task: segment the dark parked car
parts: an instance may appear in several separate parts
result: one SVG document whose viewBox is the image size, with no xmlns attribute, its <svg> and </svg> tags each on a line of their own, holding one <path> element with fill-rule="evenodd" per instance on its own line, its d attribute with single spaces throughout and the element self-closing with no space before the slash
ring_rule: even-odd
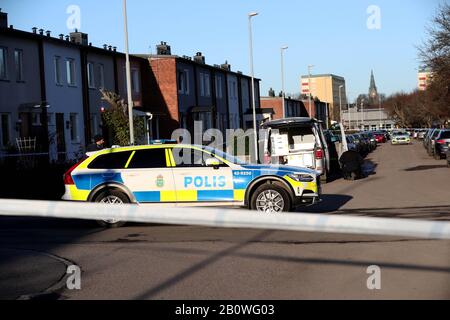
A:
<svg viewBox="0 0 450 320">
<path fill-rule="evenodd" d="M 435 159 L 439 160 L 446 156 L 447 152 L 449 148 L 450 138 L 450 129 L 446 129 L 448 130 L 440 130 L 438 134 L 435 139 L 434 148 L 434 155 Z"/>
<path fill-rule="evenodd" d="M 436 147 L 435 146 L 437 136 L 439 135 L 441 131 L 440 129 L 436 129 L 430 136 L 428 141 L 427 144 L 427 151 L 430 156 L 434 156 L 435 154 Z"/>
</svg>

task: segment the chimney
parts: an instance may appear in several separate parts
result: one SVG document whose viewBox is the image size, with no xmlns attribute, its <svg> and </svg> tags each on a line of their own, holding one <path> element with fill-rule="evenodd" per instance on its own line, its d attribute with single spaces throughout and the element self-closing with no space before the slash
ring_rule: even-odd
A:
<svg viewBox="0 0 450 320">
<path fill-rule="evenodd" d="M 103 46 L 104 50 L 107 50 L 108 46 L 109 45 L 105 44 Z"/>
<path fill-rule="evenodd" d="M 269 97 L 275 97 L 275 92 L 272 87 L 271 89 L 270 87 L 269 93 Z"/>
<path fill-rule="evenodd" d="M 38 28 L 34 27 L 32 29 L 33 34 L 36 34 L 37 33 L 37 29 Z"/>
<path fill-rule="evenodd" d="M 221 67 L 222 69 L 227 71 L 231 71 L 231 65 L 227 63 L 229 62 L 227 60 L 225 63 L 221 65 Z"/>
<path fill-rule="evenodd" d="M 39 29 L 39 34 L 42 35 L 44 34 L 44 30 L 43 29 Z"/>
<path fill-rule="evenodd" d="M 64 40 L 64 34 L 59 34 L 59 38 L 60 40 Z"/>
<path fill-rule="evenodd" d="M 205 64 L 205 58 L 202 54 L 201 52 L 197 52 L 195 56 L 194 57 L 194 61 L 201 64 Z"/>
<path fill-rule="evenodd" d="M 108 47 L 109 51 L 112 51 L 112 46 L 110 44 Z"/>
<path fill-rule="evenodd" d="M 84 45 L 87 46 L 88 44 L 88 34 L 80 32 L 77 31 L 79 30 L 75 30 L 75 32 L 70 33 L 70 41 L 80 45 Z"/>
<path fill-rule="evenodd" d="M 115 45 L 113 48 L 114 53 L 115 52 L 117 51 L 117 47 Z"/>
<path fill-rule="evenodd" d="M 67 34 L 65 37 L 66 42 L 67 41 L 71 40 L 70 39 L 70 38 Z"/>
<path fill-rule="evenodd" d="M 161 43 L 160 44 L 156 46 L 157 51 L 157 55 L 171 55 L 171 47 L 165 42 L 161 41 Z"/>
<path fill-rule="evenodd" d="M 7 28 L 8 26 L 8 20 L 7 13 L 1 11 L 1 7 L 0 9 L 0 28 Z"/>
<path fill-rule="evenodd" d="M 46 36 L 49 37 L 51 36 L 51 31 L 47 30 L 46 32 Z"/>
</svg>

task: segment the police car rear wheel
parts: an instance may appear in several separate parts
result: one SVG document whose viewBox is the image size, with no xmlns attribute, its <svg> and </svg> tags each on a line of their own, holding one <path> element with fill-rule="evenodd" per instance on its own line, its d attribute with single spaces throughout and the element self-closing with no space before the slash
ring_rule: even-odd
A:
<svg viewBox="0 0 450 320">
<path fill-rule="evenodd" d="M 274 213 L 278 213 L 290 211 L 291 205 L 290 197 L 289 196 L 285 189 L 275 184 L 264 184 L 257 189 L 254 193 L 252 197 L 251 204 L 251 209 L 259 212 Z"/>
<path fill-rule="evenodd" d="M 113 190 L 107 190 L 102 192 L 96 197 L 95 202 L 100 203 L 115 205 L 119 205 L 127 203 L 131 203 L 130 202 L 126 195 L 119 191 Z M 109 219 L 107 220 L 98 220 L 97 222 L 100 226 L 110 228 L 117 228 L 123 226 L 125 222 L 114 219 Z"/>
</svg>

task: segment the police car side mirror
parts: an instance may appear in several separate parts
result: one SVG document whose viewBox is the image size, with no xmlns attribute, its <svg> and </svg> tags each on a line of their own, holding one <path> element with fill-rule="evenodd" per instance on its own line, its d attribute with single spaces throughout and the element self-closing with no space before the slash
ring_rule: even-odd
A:
<svg viewBox="0 0 450 320">
<path fill-rule="evenodd" d="M 207 167 L 210 167 L 219 168 L 221 164 L 219 160 L 215 158 L 209 158 L 205 160 L 205 163 Z"/>
</svg>

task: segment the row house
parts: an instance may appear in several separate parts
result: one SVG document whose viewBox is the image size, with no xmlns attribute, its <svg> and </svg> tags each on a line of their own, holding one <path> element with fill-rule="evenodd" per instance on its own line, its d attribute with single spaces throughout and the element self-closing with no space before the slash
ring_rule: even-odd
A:
<svg viewBox="0 0 450 320">
<path fill-rule="evenodd" d="M 195 121 L 201 121 L 204 129 L 217 128 L 223 132 L 227 129 L 253 128 L 251 77 L 238 72 L 231 71 L 231 65 L 227 63 L 220 65 L 207 65 L 204 57 L 200 52 L 193 57 L 172 55 L 170 46 L 162 41 L 157 47 L 157 55 L 138 55 L 148 59 L 152 72 L 149 84 L 150 102 L 154 116 L 153 122 L 153 137 L 170 137 L 174 129 L 183 128 L 192 131 Z M 260 108 L 259 79 L 254 79 L 256 108 L 259 114 L 257 119 L 261 121 L 264 117 L 259 113 Z"/>
<path fill-rule="evenodd" d="M 114 47 L 105 45 L 101 49 L 88 42 L 88 35 L 80 32 L 52 37 L 50 31 L 34 28 L 29 32 L 18 30 L 8 25 L 6 13 L 0 11 L 0 150 L 13 152 L 18 146 L 18 141 L 29 139 L 27 147 L 30 151 L 49 152 L 51 160 L 63 160 L 77 158 L 96 134 L 107 135 L 101 121 L 101 111 L 109 106 L 101 99 L 101 89 L 115 92 L 127 100 L 127 92 L 125 84 L 125 54 L 116 51 Z M 150 71 L 147 60 L 137 57 L 131 57 L 133 98 L 135 109 L 146 111 L 144 100 L 146 95 L 142 81 L 147 78 Z M 29 145 L 35 137 L 37 143 Z"/>
<path fill-rule="evenodd" d="M 273 89 L 269 89 L 269 96 L 265 97 L 261 97 L 261 105 L 262 113 L 267 115 L 264 121 L 278 120 L 283 118 L 283 105 L 284 107 L 284 114 L 286 118 L 299 117 L 309 117 L 308 113 L 303 102 L 303 101 L 289 97 L 275 96 L 275 93 Z M 284 104 L 282 103 L 284 98 Z"/>
</svg>

